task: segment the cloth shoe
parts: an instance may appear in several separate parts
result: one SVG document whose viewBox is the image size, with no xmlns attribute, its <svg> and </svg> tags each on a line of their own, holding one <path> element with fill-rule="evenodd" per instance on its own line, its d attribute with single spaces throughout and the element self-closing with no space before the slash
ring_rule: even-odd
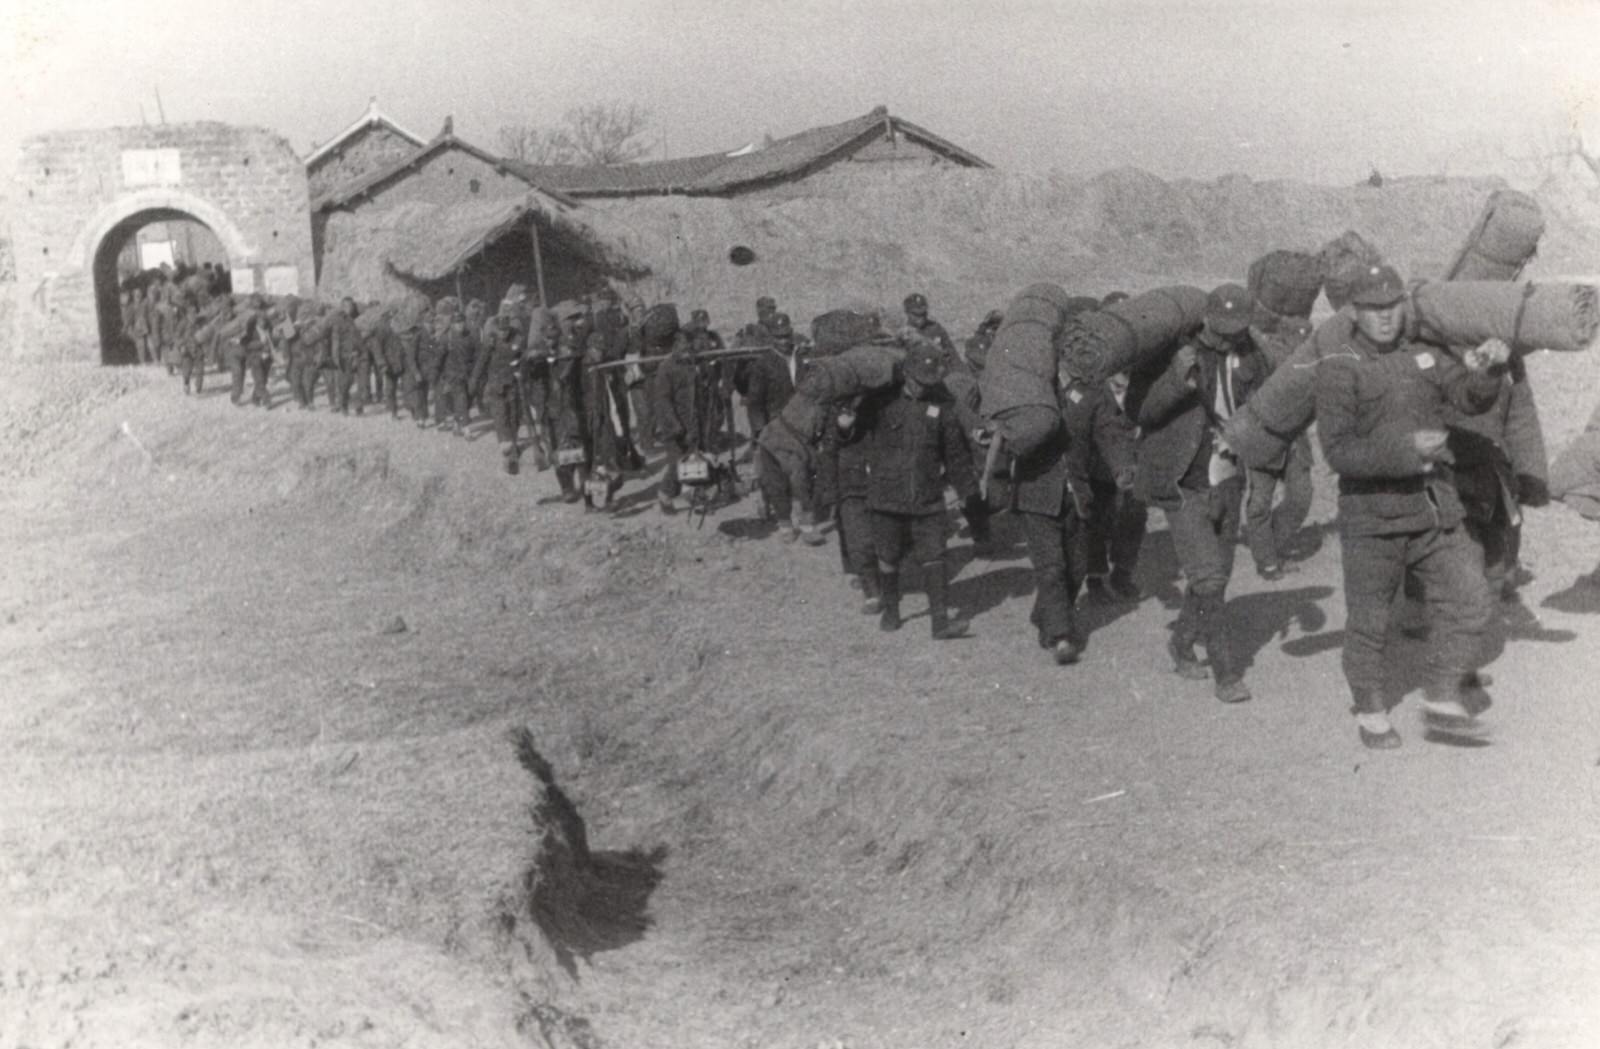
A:
<svg viewBox="0 0 1600 1049">
<path fill-rule="evenodd" d="M 948 588 L 944 562 L 940 560 L 922 565 L 929 602 L 932 640 L 946 640 L 966 636 L 970 625 L 967 619 L 950 613 L 948 605 Z"/>
<path fill-rule="evenodd" d="M 1402 739 L 1391 723 L 1387 711 L 1379 711 L 1357 712 L 1356 717 L 1359 741 L 1367 748 L 1378 750 L 1396 749 L 1402 745 Z"/>
</svg>

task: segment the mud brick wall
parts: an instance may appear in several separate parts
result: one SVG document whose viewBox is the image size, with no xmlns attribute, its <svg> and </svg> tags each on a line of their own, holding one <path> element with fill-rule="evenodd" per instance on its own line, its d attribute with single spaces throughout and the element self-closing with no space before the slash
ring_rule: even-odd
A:
<svg viewBox="0 0 1600 1049">
<path fill-rule="evenodd" d="M 216 234 L 228 255 L 236 289 L 287 290 L 309 293 L 314 285 L 307 179 L 303 163 L 283 138 L 267 130 L 211 122 L 44 133 L 23 142 L 11 192 L 14 260 L 20 302 L 13 325 L 13 353 L 29 356 L 101 360 L 102 326 L 98 308 L 115 295 L 114 251 L 145 222 L 187 216 L 202 222 Z"/>
</svg>

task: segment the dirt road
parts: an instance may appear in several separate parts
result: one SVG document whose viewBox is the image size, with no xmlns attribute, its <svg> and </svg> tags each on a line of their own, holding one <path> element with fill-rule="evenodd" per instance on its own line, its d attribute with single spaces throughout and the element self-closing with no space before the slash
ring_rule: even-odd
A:
<svg viewBox="0 0 1600 1049">
<path fill-rule="evenodd" d="M 1101 610 L 1082 665 L 1050 666 L 1029 630 L 1026 562 L 1016 544 L 983 561 L 960 539 L 956 600 L 976 617 L 974 639 L 933 646 L 917 594 L 902 632 L 881 636 L 839 574 L 837 554 L 749 538 L 737 506 L 698 529 L 658 516 L 643 485 L 631 484 L 614 519 L 556 504 L 549 474 L 503 475 L 492 446 L 376 419 L 233 408 L 218 396 L 187 400 L 164 374 L 12 366 L 0 403 L 0 544 L 0 1046 L 550 1045 L 555 1047 L 1592 1046 L 1600 1043 L 1600 647 L 1600 599 L 1568 585 L 1600 556 L 1600 533 L 1558 508 L 1529 513 L 1530 619 L 1501 630 L 1492 745 L 1473 749 L 1428 744 L 1402 707 L 1403 749 L 1376 755 L 1357 746 L 1337 665 L 1343 616 L 1336 540 L 1280 584 L 1235 577 L 1256 700 L 1234 709 L 1168 672 L 1161 644 L 1178 590 L 1158 514 L 1137 609 Z M 527 916 L 525 875 L 540 839 L 529 808 L 538 793 L 506 736 L 526 725 L 585 819 L 594 850 L 645 854 L 659 876 L 644 924 L 577 945 L 552 943 Z M 1579 361 L 1538 358 L 1534 372 L 1554 445 L 1571 436 L 1600 390 Z"/>
</svg>

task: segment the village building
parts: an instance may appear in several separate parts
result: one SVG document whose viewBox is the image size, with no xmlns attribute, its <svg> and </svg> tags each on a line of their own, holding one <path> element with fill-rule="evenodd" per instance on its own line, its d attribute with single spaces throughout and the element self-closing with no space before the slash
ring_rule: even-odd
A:
<svg viewBox="0 0 1600 1049">
<path fill-rule="evenodd" d="M 376 97 L 372 97 L 366 111 L 341 132 L 315 148 L 304 160 L 310 196 L 314 200 L 338 188 L 397 162 L 426 144 L 426 140 L 401 126 L 379 108 Z"/>
<path fill-rule="evenodd" d="M 543 188 L 524 165 L 497 156 L 456 136 L 448 118 L 439 135 L 397 160 L 315 198 L 311 203 L 314 252 L 317 260 L 319 293 L 323 298 L 390 299 L 414 290 L 435 298 L 447 294 L 497 303 L 510 284 L 543 287 L 548 302 L 594 293 L 610 278 L 633 275 L 626 259 L 583 220 L 581 203 L 565 194 Z"/>
<path fill-rule="evenodd" d="M 682 158 L 615 165 L 545 165 L 528 168 L 528 173 L 542 185 L 576 198 L 615 198 L 663 195 L 732 196 L 756 192 L 801 180 L 838 165 L 860 166 L 877 165 L 883 168 L 930 167 L 991 168 L 987 161 L 909 121 L 892 115 L 881 105 L 862 116 L 841 123 L 817 127 L 760 145 L 751 144 L 737 150 Z"/>
</svg>

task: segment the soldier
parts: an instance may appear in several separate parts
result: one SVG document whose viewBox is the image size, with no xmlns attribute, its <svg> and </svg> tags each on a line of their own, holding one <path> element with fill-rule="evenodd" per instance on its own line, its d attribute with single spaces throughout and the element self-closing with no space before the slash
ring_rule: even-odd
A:
<svg viewBox="0 0 1600 1049">
<path fill-rule="evenodd" d="M 314 409 L 316 388 L 319 376 L 330 376 L 330 326 L 333 311 L 325 301 L 308 303 L 309 315 L 302 326 L 301 343 L 301 364 L 297 398 L 303 409 L 309 411 Z M 325 379 L 332 405 L 331 380 Z"/>
<path fill-rule="evenodd" d="M 136 348 L 136 356 L 139 363 L 147 364 L 153 362 L 153 346 L 151 338 L 151 314 L 145 288 L 141 286 L 134 289 L 131 311 L 131 336 Z"/>
<path fill-rule="evenodd" d="M 508 474 L 518 474 L 520 454 L 517 439 L 523 409 L 520 394 L 518 374 L 523 365 L 523 355 L 526 343 L 509 312 L 501 311 L 493 318 L 490 337 L 484 342 L 476 361 L 473 385 L 483 389 L 487 412 L 493 422 L 505 469 Z"/>
<path fill-rule="evenodd" d="M 681 490 L 680 463 L 692 456 L 702 457 L 715 454 L 718 449 L 721 423 L 720 368 L 716 362 L 699 359 L 712 346 L 709 334 L 703 330 L 684 329 L 677 334 L 667 360 L 661 363 L 652 379 L 654 404 L 651 412 L 657 427 L 657 436 L 668 453 L 668 462 L 657 491 L 658 504 L 663 513 L 676 513 L 676 500 Z"/>
<path fill-rule="evenodd" d="M 192 295 L 186 295 L 175 332 L 175 342 L 177 361 L 183 379 L 185 395 L 190 394 L 192 385 L 193 393 L 200 393 L 203 388 L 204 361 L 202 348 L 199 341 L 199 332 L 202 322 L 197 303 Z"/>
<path fill-rule="evenodd" d="M 455 300 L 441 300 L 442 309 L 438 311 L 445 326 L 439 341 L 441 361 L 439 368 L 439 389 L 437 411 L 437 421 L 441 428 L 448 428 L 458 436 L 466 438 L 469 419 L 468 398 L 473 361 L 472 339 L 466 319 L 456 307 Z M 454 417 L 447 421 L 446 412 Z"/>
<path fill-rule="evenodd" d="M 1500 380 L 1494 402 L 1487 411 L 1473 415 L 1451 408 L 1445 415 L 1455 467 L 1455 483 L 1465 511 L 1464 527 L 1481 554 L 1491 597 L 1515 613 L 1518 602 L 1521 505 L 1541 505 L 1548 500 L 1546 452 L 1523 358 L 1514 356 Z M 1518 614 L 1529 615 L 1524 608 Z"/>
<path fill-rule="evenodd" d="M 882 606 L 876 555 L 873 546 L 871 516 L 867 508 L 868 484 L 866 430 L 858 414 L 862 399 L 858 397 L 839 404 L 830 423 L 826 424 L 818 456 L 817 487 L 823 494 L 821 499 L 834 508 L 844 570 L 863 593 L 862 613 L 875 615 L 881 614 Z"/>
<path fill-rule="evenodd" d="M 163 278 L 155 287 L 156 295 L 152 309 L 152 332 L 156 362 L 165 364 L 169 375 L 175 374 L 175 353 L 173 349 L 174 334 L 177 321 L 177 311 L 174 300 L 175 287 Z"/>
<path fill-rule="evenodd" d="M 798 351 L 790 319 L 787 314 L 779 313 L 773 316 L 767 329 L 771 334 L 771 352 L 761 353 L 749 359 L 746 402 L 746 410 L 753 435 L 758 436 L 770 420 L 779 414 L 792 396 L 798 383 L 809 370 L 809 355 Z"/>
<path fill-rule="evenodd" d="M 1476 671 L 1491 610 L 1481 562 L 1465 530 L 1446 428 L 1447 406 L 1469 416 L 1488 410 L 1495 402 L 1510 349 L 1495 339 L 1464 353 L 1463 359 L 1405 337 L 1405 288 L 1399 274 L 1387 265 L 1372 265 L 1351 286 L 1353 318 L 1339 317 L 1340 349 L 1324 354 L 1316 374 L 1316 407 L 1319 435 L 1327 463 L 1339 477 L 1339 522 L 1347 616 L 1343 662 L 1361 742 L 1371 749 L 1391 749 L 1402 744 L 1388 717 L 1385 653 L 1393 604 L 1408 571 L 1424 584 L 1431 621 L 1430 679 L 1424 689 L 1423 711 L 1430 728 L 1472 733 L 1491 702 Z"/>
<path fill-rule="evenodd" d="M 252 391 L 250 401 L 252 405 L 270 408 L 270 401 L 266 386 L 272 345 L 270 320 L 264 298 L 258 293 L 250 296 L 241 310 L 223 332 L 230 340 L 232 382 L 230 400 L 235 406 L 242 407 L 245 375 L 249 373 L 252 379 Z"/>
<path fill-rule="evenodd" d="M 951 358 L 960 359 L 953 342 L 943 326 L 930 318 L 928 301 L 925 295 L 919 292 L 913 292 L 903 300 L 903 304 L 907 326 L 920 336 L 936 344 Z"/>
<path fill-rule="evenodd" d="M 429 424 L 430 398 L 437 400 L 443 361 L 442 331 L 438 326 L 438 318 L 430 311 L 421 309 L 420 305 L 415 338 L 407 342 L 407 377 L 412 400 L 412 416 L 418 428 L 426 428 Z M 438 415 L 442 422 L 443 411 Z"/>
<path fill-rule="evenodd" d="M 282 355 L 284 372 L 291 394 L 291 403 L 298 404 L 296 383 L 304 350 L 301 339 L 301 327 L 298 319 L 301 311 L 301 304 L 295 295 L 287 295 L 272 308 L 269 315 L 271 320 L 274 345 Z"/>
<path fill-rule="evenodd" d="M 1311 472 L 1313 463 L 1309 435 L 1301 434 L 1276 462 L 1265 467 L 1248 469 L 1245 520 L 1246 535 L 1257 573 L 1263 580 L 1274 581 L 1296 568 L 1291 559 L 1311 552 L 1294 546 L 1294 541 L 1310 512 L 1313 496 Z M 1251 334 L 1273 370 L 1281 366 L 1311 332 L 1310 322 L 1285 318 L 1272 333 L 1252 328 Z M 1274 510 L 1274 495 L 1281 488 L 1284 497 Z"/>
<path fill-rule="evenodd" d="M 1167 646 L 1177 674 L 1198 681 L 1209 676 L 1193 650 L 1197 642 L 1206 646 L 1217 699 L 1232 704 L 1250 699 L 1226 615 L 1226 589 L 1230 579 L 1244 483 L 1239 457 L 1222 440 L 1221 427 L 1263 382 L 1270 367 L 1247 335 L 1252 306 L 1249 292 L 1235 284 L 1224 284 L 1209 295 L 1201 334 L 1182 345 L 1145 394 L 1137 414 L 1141 433 L 1135 490 L 1141 499 L 1163 510 L 1187 586 L 1183 605 Z"/>
<path fill-rule="evenodd" d="M 929 602 L 932 638 L 939 641 L 966 635 L 968 621 L 950 613 L 944 555 L 946 528 L 944 490 L 948 484 L 967 503 L 977 498 L 978 488 L 970 451 L 943 382 L 948 360 L 936 344 L 920 340 L 907 349 L 901 384 L 862 402 L 867 424 L 867 505 L 871 518 L 881 600 L 880 628 L 889 632 L 900 628 L 900 565 L 909 551 L 921 569 Z"/>
<path fill-rule="evenodd" d="M 352 298 L 346 297 L 341 300 L 337 310 L 330 319 L 328 330 L 329 358 L 332 368 L 328 383 L 330 406 L 341 414 L 349 414 L 351 390 L 362 367 L 361 357 L 365 356 L 360 334 L 355 322 L 357 308 Z"/>
<path fill-rule="evenodd" d="M 1147 525 L 1147 507 L 1131 492 L 1137 472 L 1136 458 L 1137 430 L 1125 411 L 1128 382 L 1127 373 L 1119 373 L 1101 383 L 1087 382 L 1086 396 L 1094 406 L 1092 430 L 1096 437 L 1090 456 L 1088 486 L 1093 499 L 1086 526 L 1086 590 L 1090 599 L 1104 602 L 1137 601 L 1141 595 L 1134 576 Z"/>
<path fill-rule="evenodd" d="M 967 365 L 974 375 L 980 375 L 986 366 L 987 356 L 995 334 L 1003 321 L 1003 313 L 998 310 L 991 310 L 984 318 L 964 344 L 964 357 Z"/>
<path fill-rule="evenodd" d="M 588 387 L 581 347 L 574 340 L 571 320 L 564 324 L 551 317 L 555 329 L 550 340 L 550 399 L 546 404 L 555 441 L 556 473 L 564 502 L 575 503 L 585 498 L 592 459 L 592 434 L 588 424 L 585 397 Z"/>
<path fill-rule="evenodd" d="M 472 298 L 464 306 L 464 320 L 471 338 L 472 348 L 472 365 L 469 375 L 481 377 L 484 373 L 477 366 L 478 356 L 486 351 L 488 338 L 493 335 L 489 330 L 489 318 L 487 305 L 482 299 Z M 468 385 L 469 408 L 474 408 L 482 414 L 488 414 L 483 400 L 484 388 L 480 385 Z"/>
</svg>

